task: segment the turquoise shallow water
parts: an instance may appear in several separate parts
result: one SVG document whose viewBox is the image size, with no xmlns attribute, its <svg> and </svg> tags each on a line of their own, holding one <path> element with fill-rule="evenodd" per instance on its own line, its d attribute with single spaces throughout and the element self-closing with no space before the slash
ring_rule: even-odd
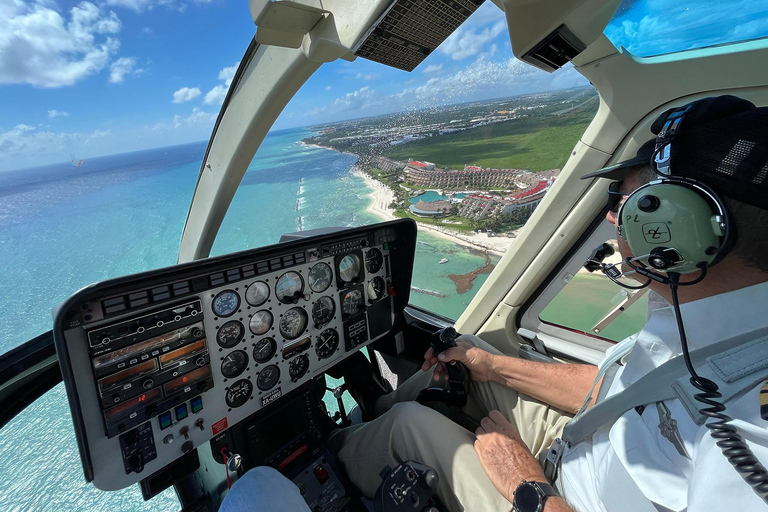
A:
<svg viewBox="0 0 768 512">
<path fill-rule="evenodd" d="M 87 160 L 81 169 L 67 164 L 0 173 L 0 300 L 0 352 L 4 352 L 51 328 L 51 308 L 78 289 L 99 280 L 174 264 L 205 146 L 204 142 Z M 364 181 L 348 173 L 356 157 L 298 144 L 309 132 L 299 129 L 269 134 L 243 179 L 211 252 L 216 255 L 278 242 L 280 234 L 297 230 L 299 216 L 304 229 L 368 224 L 379 220 L 364 211 L 370 201 Z M 63 386 L 59 385 L 0 431 L 0 501 L 3 511 L 28 510 L 176 510 L 177 504 L 172 490 L 145 504 L 137 487 L 113 493 L 102 493 L 84 481 Z M 448 295 L 443 299 L 422 294 L 411 294 L 413 303 L 456 319 L 487 276 L 478 277 L 472 290 L 459 296 L 447 274 L 465 274 L 484 264 L 484 257 L 435 237 L 419 235 L 413 285 Z M 442 257 L 450 258 L 447 264 L 437 265 Z"/>
<path fill-rule="evenodd" d="M 434 191 L 426 191 L 425 193 L 415 197 L 410 198 L 410 203 L 415 204 L 422 200 L 426 202 L 432 202 L 440 200 L 447 200 L 449 196 L 441 195 Z M 462 193 L 458 193 L 453 197 L 460 199 L 466 196 L 468 194 Z"/>
</svg>

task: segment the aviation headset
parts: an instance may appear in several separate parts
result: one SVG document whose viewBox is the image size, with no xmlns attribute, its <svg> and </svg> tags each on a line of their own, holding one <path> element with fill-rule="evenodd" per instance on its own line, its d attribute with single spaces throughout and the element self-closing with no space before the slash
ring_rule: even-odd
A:
<svg viewBox="0 0 768 512">
<path fill-rule="evenodd" d="M 652 159 L 652 166 L 660 178 L 638 188 L 629 194 L 617 213 L 617 228 L 620 236 L 627 242 L 635 257 L 625 262 L 638 274 L 669 285 L 669 277 L 658 272 L 684 274 L 699 272 L 704 276 L 707 268 L 721 261 L 732 247 L 735 235 L 727 208 L 722 199 L 707 185 L 691 178 L 676 176 L 670 172 L 671 146 L 690 106 L 670 111 L 656 139 L 656 147 Z"/>
<path fill-rule="evenodd" d="M 677 292 L 678 287 L 696 284 L 705 278 L 707 268 L 720 262 L 733 246 L 735 239 L 735 230 L 724 202 L 708 185 L 693 179 L 672 174 L 670 164 L 672 144 L 691 105 L 669 111 L 657 136 L 652 159 L 652 166 L 660 178 L 638 188 L 629 195 L 618 210 L 616 223 L 619 234 L 627 243 L 635 256 L 622 261 L 648 280 L 640 286 L 632 286 L 618 281 L 622 274 L 615 266 L 594 261 L 609 278 L 623 287 L 635 289 L 647 287 L 652 280 L 669 285 L 686 365 L 691 376 L 690 383 L 701 392 L 693 397 L 705 406 L 699 412 L 710 420 L 704 424 L 728 461 L 764 502 L 768 504 L 768 471 L 755 456 L 738 431 L 730 423 L 733 419 L 727 415 L 716 383 L 699 375 L 692 365 Z M 679 281 L 680 274 L 697 272 L 701 273 L 697 279 L 683 283 Z"/>
</svg>

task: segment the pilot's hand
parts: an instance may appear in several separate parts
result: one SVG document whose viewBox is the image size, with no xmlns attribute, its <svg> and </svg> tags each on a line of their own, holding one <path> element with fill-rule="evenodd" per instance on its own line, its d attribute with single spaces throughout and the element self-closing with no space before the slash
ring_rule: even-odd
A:
<svg viewBox="0 0 768 512">
<path fill-rule="evenodd" d="M 460 338 L 456 340 L 457 346 L 446 350 L 441 353 L 436 357 L 431 347 L 424 355 L 425 361 L 422 366 L 422 371 L 427 371 L 431 368 L 436 365 L 433 378 L 436 382 L 442 378 L 447 379 L 448 377 L 446 365 L 451 361 L 458 361 L 463 363 L 470 372 L 470 377 L 474 380 L 480 382 L 484 382 L 492 380 L 493 376 L 493 364 L 494 360 L 497 356 L 463 341 Z"/>
<path fill-rule="evenodd" d="M 474 448 L 487 475 L 496 488 L 508 501 L 512 502 L 514 491 L 524 480 L 546 482 L 546 479 L 538 463 L 522 440 L 516 427 L 509 422 L 498 410 L 492 410 L 489 415 L 481 420 L 481 425 L 476 431 L 476 440 L 474 444 Z"/>
</svg>

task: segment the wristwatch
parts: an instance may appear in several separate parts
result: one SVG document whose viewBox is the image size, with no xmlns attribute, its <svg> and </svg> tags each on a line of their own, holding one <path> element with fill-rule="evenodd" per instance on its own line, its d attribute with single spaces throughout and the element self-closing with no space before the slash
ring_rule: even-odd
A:
<svg viewBox="0 0 768 512">
<path fill-rule="evenodd" d="M 514 492 L 513 507 L 513 512 L 543 512 L 546 500 L 551 496 L 558 496 L 557 492 L 549 483 L 541 482 L 533 482 L 523 481 Z"/>
</svg>

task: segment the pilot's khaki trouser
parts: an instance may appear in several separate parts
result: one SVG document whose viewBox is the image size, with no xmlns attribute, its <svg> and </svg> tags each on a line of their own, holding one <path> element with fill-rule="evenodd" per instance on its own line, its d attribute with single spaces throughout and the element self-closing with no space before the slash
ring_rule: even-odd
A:
<svg viewBox="0 0 768 512">
<path fill-rule="evenodd" d="M 412 460 L 434 467 L 440 476 L 438 494 L 451 511 L 481 512 L 510 511 L 511 505 L 496 489 L 487 476 L 474 449 L 475 435 L 434 410 L 412 401 L 420 390 L 435 384 L 431 372 L 419 371 L 386 397 L 383 397 L 385 414 L 368 423 L 351 427 L 340 433 L 343 437 L 343 446 L 338 455 L 352 481 L 366 495 L 372 498 L 381 480 L 379 473 L 386 465 L 393 467 L 406 460 Z M 560 411 L 499 384 L 473 381 L 464 412 L 478 421 L 494 409 L 501 411 L 510 422 L 516 425 L 524 442 L 539 460 L 570 418 Z M 501 353 L 476 336 L 464 336 L 462 339 L 492 353 Z"/>
</svg>

